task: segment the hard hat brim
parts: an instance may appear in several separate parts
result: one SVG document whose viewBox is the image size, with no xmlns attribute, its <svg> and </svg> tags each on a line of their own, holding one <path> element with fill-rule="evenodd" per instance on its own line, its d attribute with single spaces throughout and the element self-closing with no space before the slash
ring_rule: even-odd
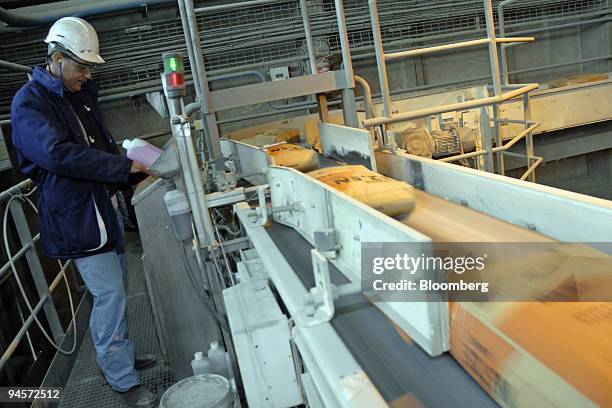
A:
<svg viewBox="0 0 612 408">
<path fill-rule="evenodd" d="M 86 62 L 98 65 L 99 64 L 104 64 L 106 61 L 99 55 L 94 55 L 96 56 L 92 56 L 92 58 L 84 59 L 81 56 L 81 60 L 82 59 Z"/>
</svg>

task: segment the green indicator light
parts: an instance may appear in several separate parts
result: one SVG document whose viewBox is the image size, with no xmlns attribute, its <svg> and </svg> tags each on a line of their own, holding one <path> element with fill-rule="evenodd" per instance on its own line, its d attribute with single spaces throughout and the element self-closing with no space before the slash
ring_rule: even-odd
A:
<svg viewBox="0 0 612 408">
<path fill-rule="evenodd" d="M 181 72 L 185 71 L 184 70 L 184 69 L 182 61 L 180 57 L 169 57 L 164 60 L 164 69 L 166 73 Z"/>
</svg>

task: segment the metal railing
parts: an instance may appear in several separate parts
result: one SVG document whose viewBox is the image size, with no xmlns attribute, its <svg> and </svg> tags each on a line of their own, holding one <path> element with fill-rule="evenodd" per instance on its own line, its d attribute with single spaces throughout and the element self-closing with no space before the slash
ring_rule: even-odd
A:
<svg viewBox="0 0 612 408">
<path fill-rule="evenodd" d="M 33 308 L 29 303 L 25 298 L 30 313 L 26 320 L 22 321 L 22 325 L 17 333 L 0 358 L 0 372 L 14 353 L 24 337 L 28 336 L 28 331 L 34 322 L 40 325 L 37 315 L 43 310 L 55 344 L 60 343 L 65 336 L 52 295 L 72 261 L 65 262 L 62 266 L 50 285 L 48 285 L 36 248 L 35 243 L 40 239 L 40 233 L 33 236 L 29 227 L 23 205 L 34 190 L 32 181 L 28 179 L 0 193 L 0 202 L 5 204 L 3 216 L 4 247 L 8 261 L 0 269 L 0 284 L 6 282 L 11 275 L 17 280 L 19 287 L 23 289 L 19 276 L 15 276 L 17 272 L 15 264 L 18 260 L 25 257 L 31 278 L 34 283 L 39 299 Z M 14 223 L 21 247 L 15 254 L 11 253 L 10 246 L 7 240 L 6 228 L 9 214 Z M 26 293 L 22 291 L 22 297 Z"/>
<path fill-rule="evenodd" d="M 394 139 L 387 140 L 385 126 L 389 124 L 422 118 L 443 113 L 488 106 L 492 107 L 493 138 L 489 137 L 490 122 L 488 116 L 484 121 L 483 143 L 485 150 L 454 157 L 444 161 L 454 161 L 469 157 L 486 156 L 485 169 L 490 172 L 494 171 L 493 154 L 497 153 L 496 157 L 498 173 L 505 174 L 504 153 L 508 148 L 522 138 L 526 138 L 527 146 L 528 176 L 531 182 L 536 180 L 533 165 L 542 161 L 533 155 L 532 131 L 535 127 L 529 125 L 531 117 L 528 92 L 538 88 L 539 84 L 510 85 L 506 83 L 502 86 L 498 57 L 498 51 L 497 44 L 509 44 L 530 42 L 534 41 L 534 37 L 519 37 L 509 38 L 496 36 L 493 14 L 492 0 L 484 0 L 485 17 L 487 37 L 479 39 L 386 54 L 383 46 L 380 21 L 377 0 L 369 0 L 370 16 L 374 40 L 374 45 L 379 79 L 383 102 L 383 117 L 363 120 L 363 125 L 368 128 L 380 127 L 380 133 L 382 137 L 382 148 L 396 149 Z M 409 112 L 393 114 L 391 106 L 391 97 L 387 75 L 386 61 L 401 58 L 410 57 L 444 51 L 484 45 L 488 45 L 493 85 L 493 96 L 464 102 L 440 106 Z M 508 145 L 504 146 L 500 131 L 499 105 L 504 102 L 517 97 L 523 95 L 525 131 L 513 139 Z M 492 139 L 495 139 L 496 147 L 492 148 Z"/>
</svg>

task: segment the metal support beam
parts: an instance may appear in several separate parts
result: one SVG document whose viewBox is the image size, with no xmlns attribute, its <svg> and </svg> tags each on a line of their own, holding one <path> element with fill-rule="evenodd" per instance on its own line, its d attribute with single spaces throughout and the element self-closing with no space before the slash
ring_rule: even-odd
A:
<svg viewBox="0 0 612 408">
<path fill-rule="evenodd" d="M 494 91 L 494 95 L 497 96 L 501 95 L 502 91 L 501 81 L 499 69 L 499 65 L 494 21 L 493 16 L 492 0 L 484 0 L 485 13 L 489 45 L 489 52 Z"/>
<path fill-rule="evenodd" d="M 375 51 L 381 91 L 383 102 L 383 116 L 387 117 L 391 117 L 392 113 L 391 106 L 391 97 L 390 97 L 385 58 L 379 17 L 378 13 L 377 0 L 369 0 L 369 4 Z"/>
<path fill-rule="evenodd" d="M 494 159 L 492 149 L 492 135 L 490 123 L 490 116 L 487 107 L 481 107 L 481 121 L 483 144 L 485 155 L 485 160 L 484 167 L 485 171 L 490 172 L 494 172 Z"/>
<path fill-rule="evenodd" d="M 531 131 L 526 134 L 526 143 L 527 165 L 529 167 L 533 164 L 531 162 L 534 155 L 534 149 L 533 134 Z M 525 125 L 525 129 L 528 130 L 531 119 L 530 98 L 528 93 L 523 95 L 523 105 Z M 536 181 L 535 169 L 539 163 L 543 160 L 539 160 L 536 165 L 535 162 L 532 170 L 530 167 L 528 170 L 528 180 L 535 183 Z"/>
<path fill-rule="evenodd" d="M 301 12 L 302 15 L 306 41 L 308 58 L 309 58 L 310 68 L 310 73 L 313 74 L 317 73 L 317 61 L 314 53 L 314 49 L 312 37 L 312 32 L 310 24 L 310 20 L 307 5 L 306 0 L 299 0 Z"/>
<path fill-rule="evenodd" d="M 182 172 L 181 172 L 185 185 L 192 212 L 195 228 L 201 246 L 211 246 L 214 240 L 214 230 L 207 206 L 207 202 L 200 170 L 198 166 L 189 122 L 182 122 L 183 118 L 181 114 L 184 108 L 182 98 L 168 98 L 168 104 L 171 120 L 171 128 L 176 145 Z"/>
<path fill-rule="evenodd" d="M 352 62 L 344 11 L 343 0 L 335 0 L 335 4 L 336 14 L 344 67 L 345 81 L 345 86 L 343 90 L 343 106 L 344 124 L 349 127 L 359 128 L 359 124 L 357 114 L 357 110 L 355 98 Z"/>
<path fill-rule="evenodd" d="M 38 256 L 34 250 L 30 250 L 25 253 L 26 260 L 40 300 L 46 298 L 51 299 L 51 296 L 44 272 Z M 24 213 L 22 205 L 19 201 L 13 200 L 10 205 L 10 210 L 14 221 L 21 245 L 34 248 L 34 244 L 31 232 Z M 57 311 L 53 302 L 47 302 L 44 306 L 45 315 L 55 341 L 59 344 L 63 338 L 64 334 Z"/>
<path fill-rule="evenodd" d="M 504 7 L 513 3 L 518 0 L 505 0 L 499 3 L 498 10 L 498 17 L 500 34 L 501 38 L 506 36 L 505 26 Z M 503 76 L 503 84 L 505 85 L 509 83 L 507 52 L 506 48 L 502 44 L 501 60 Z"/>
<path fill-rule="evenodd" d="M 270 81 L 263 83 L 259 83 L 242 86 L 238 88 L 230 88 L 211 92 L 210 96 L 214 106 L 218 111 L 266 102 L 295 97 L 307 95 L 311 95 L 338 90 L 344 89 L 348 86 L 354 86 L 353 77 L 347 83 L 346 70 L 332 71 L 290 78 L 280 81 Z"/>
<path fill-rule="evenodd" d="M 194 7 L 193 0 L 178 0 L 184 2 L 184 9 L 186 16 L 181 16 L 184 24 L 187 22 L 191 38 L 194 60 L 191 60 L 191 66 L 195 68 L 194 76 L 198 76 L 201 90 L 200 94 L 202 107 L 202 118 L 206 127 L 206 136 L 209 141 L 210 150 L 209 153 L 210 160 L 214 163 L 215 175 L 224 174 L 224 160 L 221 152 L 219 132 L 215 110 L 210 97 L 210 90 L 203 55 Z"/>
</svg>

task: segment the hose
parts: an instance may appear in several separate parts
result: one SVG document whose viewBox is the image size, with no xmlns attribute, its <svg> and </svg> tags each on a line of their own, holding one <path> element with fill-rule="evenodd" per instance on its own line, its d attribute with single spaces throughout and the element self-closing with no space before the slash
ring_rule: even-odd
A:
<svg viewBox="0 0 612 408">
<path fill-rule="evenodd" d="M 170 3 L 175 3 L 169 0 L 106 0 L 99 1 L 94 4 L 81 1 L 64 1 L 56 4 L 54 11 L 50 11 L 44 14 L 38 14 L 38 16 L 29 16 L 13 12 L 0 7 L 0 20 L 12 27 L 32 27 L 48 25 L 63 17 L 68 16 L 83 17 L 120 11 L 154 5 Z"/>
<path fill-rule="evenodd" d="M 61 346 L 57 345 L 45 329 L 33 309 L 30 303 L 18 273 L 14 263 L 8 242 L 8 216 L 10 209 L 10 205 L 14 200 L 19 199 L 28 202 L 33 208 L 36 213 L 38 212 L 32 201 L 28 198 L 37 189 L 35 188 L 26 195 L 21 194 L 13 196 L 7 201 L 3 219 L 3 233 L 5 250 L 14 276 L 23 299 L 30 313 L 33 317 L 37 325 L 50 345 L 54 347 L 59 353 L 66 355 L 72 355 L 76 349 L 77 339 L 77 330 L 74 306 L 69 284 L 65 272 L 64 265 L 58 260 L 60 267 L 60 272 L 64 280 L 68 294 L 71 312 L 71 322 L 73 325 L 73 341 L 72 348 L 68 351 L 61 348 Z"/>
</svg>

